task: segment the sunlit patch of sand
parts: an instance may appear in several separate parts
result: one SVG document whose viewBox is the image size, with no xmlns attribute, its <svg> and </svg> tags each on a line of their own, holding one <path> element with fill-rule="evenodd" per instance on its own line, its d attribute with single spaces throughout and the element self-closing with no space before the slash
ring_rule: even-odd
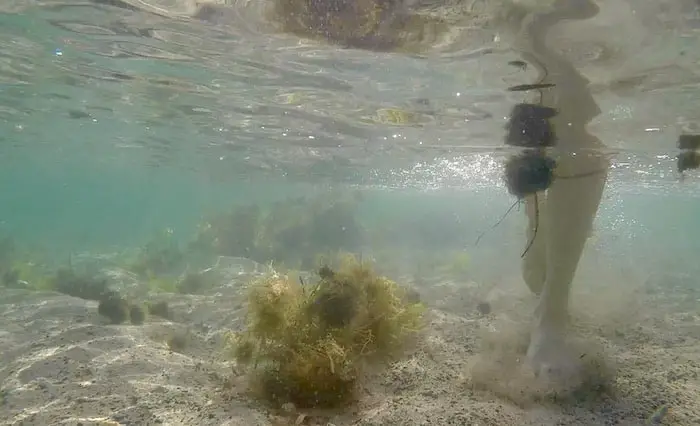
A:
<svg viewBox="0 0 700 426">
<path fill-rule="evenodd" d="M 429 276 L 418 290 L 429 307 L 425 332 L 406 355 L 384 369 L 368 373 L 357 404 L 344 411 L 297 411 L 293 406 L 282 412 L 272 411 L 249 397 L 243 378 L 222 355 L 222 335 L 230 328 L 239 328 L 245 302 L 245 277 L 205 296 L 158 295 L 172 305 L 173 322 L 151 317 L 144 325 L 109 325 L 97 315 L 97 304 L 53 293 L 33 293 L 22 290 L 0 290 L 0 385 L 3 408 L 0 412 L 0 422 L 7 424 L 41 425 L 54 424 L 92 424 L 251 425 L 328 425 L 368 425 L 473 424 L 481 425 L 604 424 L 638 425 L 657 413 L 663 424 L 693 425 L 700 419 L 700 342 L 697 335 L 686 334 L 681 341 L 677 329 L 688 331 L 694 316 L 679 314 L 673 300 L 632 289 L 599 285 L 581 286 L 574 299 L 574 337 L 571 344 L 581 351 L 586 373 L 578 385 L 567 389 L 544 387 L 521 364 L 527 343 L 528 323 L 535 301 L 517 280 L 485 286 L 467 282 L 431 286 Z M 176 352 L 169 349 L 166 336 L 181 332 L 188 335 L 187 345 Z M 475 308 L 480 300 L 489 300 L 492 311 L 486 314 Z"/>
</svg>

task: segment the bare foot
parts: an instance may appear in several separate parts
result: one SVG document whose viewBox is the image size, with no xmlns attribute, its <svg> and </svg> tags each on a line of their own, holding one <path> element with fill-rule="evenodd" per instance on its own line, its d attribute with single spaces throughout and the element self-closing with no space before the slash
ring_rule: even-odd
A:
<svg viewBox="0 0 700 426">
<path fill-rule="evenodd" d="M 577 352 L 566 338 L 564 330 L 558 327 L 538 326 L 532 333 L 526 357 L 527 366 L 531 369 L 538 381 L 544 386 L 552 390 L 572 390 L 582 385 L 585 380 L 584 375 L 585 369 L 581 354 Z"/>
</svg>

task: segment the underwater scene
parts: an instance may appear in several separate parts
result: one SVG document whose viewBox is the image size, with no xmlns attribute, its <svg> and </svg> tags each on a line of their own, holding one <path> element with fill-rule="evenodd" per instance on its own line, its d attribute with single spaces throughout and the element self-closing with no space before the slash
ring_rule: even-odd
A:
<svg viewBox="0 0 700 426">
<path fill-rule="evenodd" d="M 148 425 L 309 426 L 700 425 L 700 2 L 685 0 L 1 0 L 0 13 L 0 425 Z"/>
</svg>

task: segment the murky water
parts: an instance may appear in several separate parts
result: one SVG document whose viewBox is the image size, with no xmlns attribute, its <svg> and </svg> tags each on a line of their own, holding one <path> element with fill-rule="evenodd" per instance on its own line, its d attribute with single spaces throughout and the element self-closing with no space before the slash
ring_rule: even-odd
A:
<svg viewBox="0 0 700 426">
<path fill-rule="evenodd" d="M 494 283 L 519 279 L 520 256 L 527 243 L 522 211 L 514 211 L 492 229 L 515 200 L 504 183 L 504 163 L 516 150 L 504 144 L 512 106 L 525 102 L 560 102 L 569 92 L 561 86 L 541 96 L 532 91 L 508 91 L 514 86 L 538 83 L 543 69 L 527 59 L 526 34 L 512 25 L 522 11 L 545 11 L 561 2 L 530 0 L 415 2 L 425 21 L 408 21 L 397 39 L 364 36 L 339 42 L 282 30 L 268 12 L 273 2 L 159 0 L 4 0 L 0 6 L 0 236 L 9 236 L 33 256 L 54 263 L 136 249 L 164 233 L 187 245 L 231 205 L 265 204 L 288 197 L 362 194 L 356 213 L 368 236 L 349 249 L 378 256 L 382 250 L 396 250 L 392 271 L 414 277 L 432 275 L 416 263 L 413 251 L 468 251 L 471 281 Z M 652 282 L 696 289 L 700 243 L 700 171 L 677 172 L 678 139 L 681 134 L 700 134 L 700 7 L 696 1 L 599 0 L 599 13 L 590 19 L 563 21 L 547 33 L 547 43 L 573 73 L 553 72 L 562 82 L 577 72 L 589 80 L 584 90 L 600 111 L 580 121 L 601 144 L 594 149 L 611 160 L 611 169 L 578 280 Z M 276 260 L 261 255 L 260 263 Z M 245 257 L 240 252 L 219 254 Z"/>
</svg>

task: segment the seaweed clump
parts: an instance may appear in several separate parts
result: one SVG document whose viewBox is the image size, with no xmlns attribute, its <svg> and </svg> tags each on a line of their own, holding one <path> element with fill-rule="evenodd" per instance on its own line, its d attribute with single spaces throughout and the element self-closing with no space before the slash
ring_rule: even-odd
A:
<svg viewBox="0 0 700 426">
<path fill-rule="evenodd" d="M 53 290 L 66 295 L 87 300 L 99 301 L 111 294 L 107 279 L 76 272 L 70 267 L 59 269 L 49 281 L 49 287 Z"/>
<path fill-rule="evenodd" d="M 441 35 L 448 30 L 448 23 L 442 18 L 430 15 L 428 10 L 413 10 L 414 3 L 402 0 L 278 0 L 273 2 L 269 17 L 272 21 L 277 23 L 282 31 L 302 37 L 308 37 L 349 48 L 355 48 L 373 51 L 421 50 L 427 48 Z"/>
<path fill-rule="evenodd" d="M 108 294 L 105 294 L 100 300 L 98 306 L 98 313 L 103 316 L 109 319 L 112 324 L 120 324 L 126 321 L 130 318 L 130 306 L 128 302 L 115 293 Z"/>
<path fill-rule="evenodd" d="M 146 308 L 149 314 L 155 316 L 168 320 L 172 319 L 168 303 L 164 301 L 160 301 L 158 302 L 150 302 L 146 304 Z"/>
<path fill-rule="evenodd" d="M 389 360 L 403 349 L 408 338 L 421 327 L 422 305 L 410 302 L 404 289 L 389 279 L 375 275 L 371 268 L 350 256 L 341 261 L 338 270 L 325 266 L 318 270 L 319 280 L 313 285 L 304 285 L 303 281 L 280 275 L 271 275 L 253 283 L 250 292 L 246 331 L 232 335 L 230 341 L 234 358 L 238 363 L 248 367 L 253 391 L 271 403 L 281 405 L 290 402 L 301 408 L 338 406 L 352 401 L 358 380 L 364 367 L 370 364 Z"/>
<path fill-rule="evenodd" d="M 522 103 L 514 106 L 510 118 L 506 127 L 508 132 L 505 142 L 508 145 L 525 149 L 520 153 L 510 157 L 505 166 L 505 180 L 508 191 L 519 199 L 549 189 L 554 179 L 555 160 L 548 156 L 545 149 L 556 145 L 557 137 L 550 120 L 557 115 L 557 110 L 549 107 L 533 104 Z"/>
<path fill-rule="evenodd" d="M 129 308 L 129 316 L 130 320 L 133 325 L 142 325 L 146 318 L 146 311 L 142 305 L 138 304 L 132 304 Z"/>
<path fill-rule="evenodd" d="M 166 339 L 166 344 L 169 350 L 173 352 L 181 353 L 187 348 L 188 344 L 188 334 L 183 332 L 175 332 Z"/>
<path fill-rule="evenodd" d="M 545 155 L 541 151 L 533 150 L 528 150 L 518 155 L 512 156 L 507 162 L 505 166 L 506 185 L 510 193 L 519 199 L 523 199 L 525 196 L 535 194 L 547 190 L 553 182 L 554 178 L 554 169 L 556 165 L 555 160 Z"/>
<path fill-rule="evenodd" d="M 524 257 L 532 246 L 539 227 L 539 216 L 537 194 L 549 189 L 555 178 L 556 161 L 547 153 L 547 149 L 557 145 L 558 139 L 553 125 L 550 120 L 558 114 L 557 109 L 537 104 L 521 103 L 514 106 L 506 128 L 508 132 L 505 141 L 506 145 L 523 149 L 518 155 L 512 155 L 505 163 L 505 181 L 508 191 L 517 198 L 516 202 L 512 205 L 508 212 L 523 199 L 528 196 L 534 196 L 535 214 L 536 221 L 533 230 L 533 235 L 520 257 Z M 534 84 L 521 85 L 508 89 L 514 91 L 539 90 L 554 87 L 553 84 L 541 82 Z"/>
<path fill-rule="evenodd" d="M 136 259 L 127 268 L 143 277 L 152 277 L 166 274 L 181 266 L 185 256 L 171 230 L 167 231 L 157 235 L 141 249 Z"/>
<path fill-rule="evenodd" d="M 108 291 L 100 297 L 98 307 L 98 314 L 109 319 L 111 324 L 121 324 L 129 320 L 134 325 L 142 325 L 145 321 L 147 317 L 147 312 L 143 305 L 139 303 L 131 303 L 125 298 L 121 296 L 116 292 L 112 291 Z"/>
<path fill-rule="evenodd" d="M 312 197 L 287 198 L 262 208 L 256 205 L 238 206 L 226 213 L 217 216 L 201 226 L 194 241 L 188 247 L 195 253 L 206 253 L 218 256 L 243 257 L 262 263 L 273 262 L 291 267 L 307 268 L 313 267 L 316 254 L 356 250 L 363 244 L 364 230 L 356 217 L 359 209 L 361 198 L 358 193 L 347 197 L 325 193 Z"/>
</svg>

